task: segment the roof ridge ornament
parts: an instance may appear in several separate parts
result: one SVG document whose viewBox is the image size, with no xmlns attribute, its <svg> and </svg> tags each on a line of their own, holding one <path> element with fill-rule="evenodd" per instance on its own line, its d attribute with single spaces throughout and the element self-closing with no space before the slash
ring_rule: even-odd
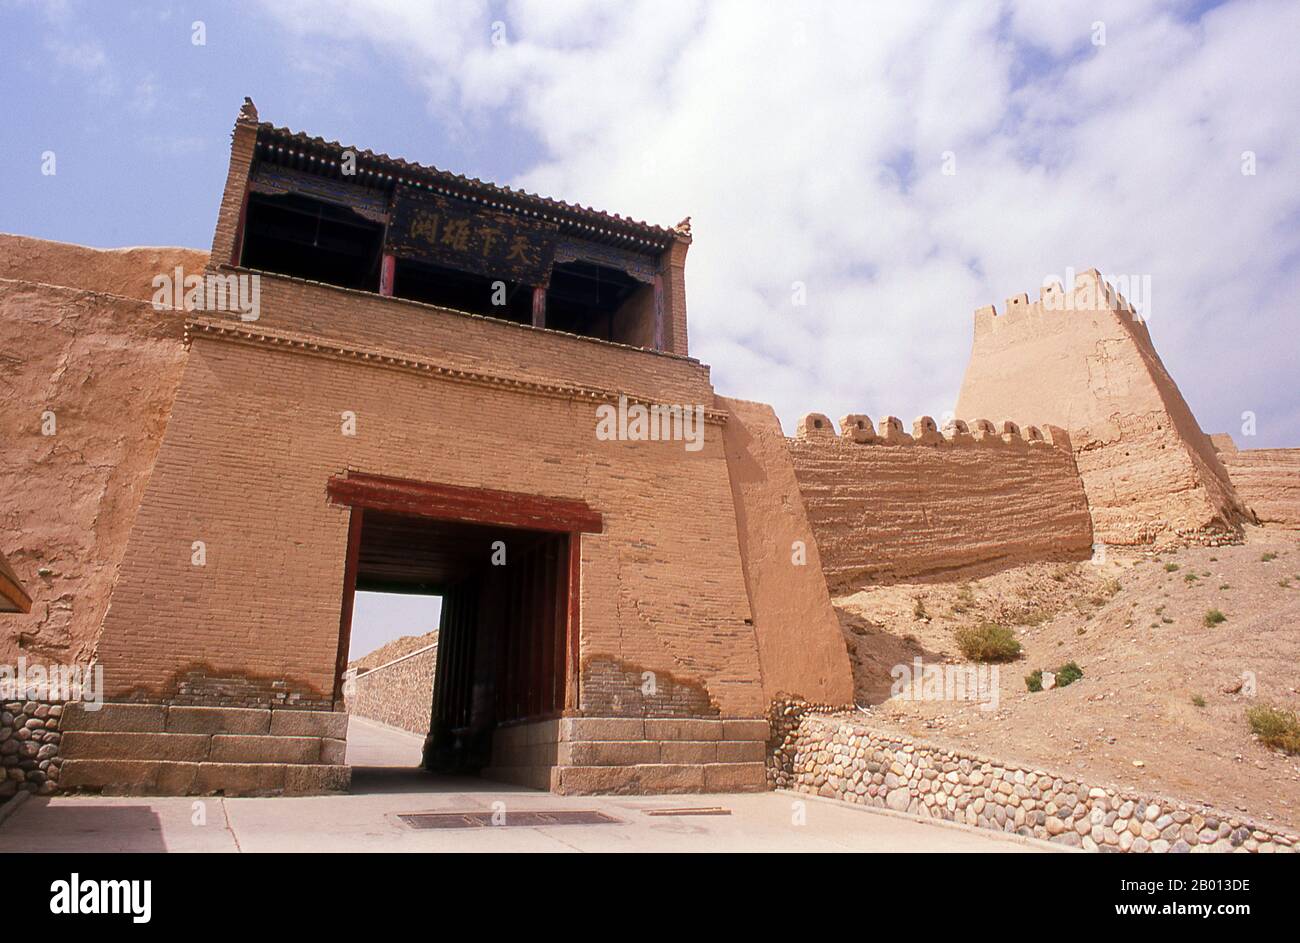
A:
<svg viewBox="0 0 1300 943">
<path fill-rule="evenodd" d="M 257 123 L 259 118 L 257 109 L 251 97 L 245 96 L 238 114 L 238 120 L 242 122 L 248 122 Z"/>
</svg>

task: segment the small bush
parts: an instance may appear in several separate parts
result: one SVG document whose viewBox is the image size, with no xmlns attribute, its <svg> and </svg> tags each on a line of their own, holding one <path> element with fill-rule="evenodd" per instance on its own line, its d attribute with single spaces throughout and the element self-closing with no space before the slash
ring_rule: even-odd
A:
<svg viewBox="0 0 1300 943">
<path fill-rule="evenodd" d="M 1276 559 L 1278 555 L 1276 552 L 1270 552 L 1265 552 L 1261 557 L 1261 562 L 1270 562 Z"/>
<path fill-rule="evenodd" d="M 1197 581 L 1199 579 L 1195 573 L 1189 573 L 1184 576 L 1184 581 L 1189 584 Z"/>
<path fill-rule="evenodd" d="M 1021 646 L 1010 629 L 994 623 L 984 623 L 979 626 L 960 629 L 955 634 L 956 641 L 964 657 L 972 661 L 985 662 L 1002 662 L 1014 660 L 1021 655 Z"/>
<path fill-rule="evenodd" d="M 918 596 L 915 600 L 913 611 L 914 617 L 918 620 L 929 621 L 929 617 L 925 606 L 923 598 Z"/>
<path fill-rule="evenodd" d="M 1170 572 L 1171 573 L 1180 570 L 1180 565 L 1176 563 L 1171 562 L 1165 564 L 1164 568 L 1166 572 Z"/>
<path fill-rule="evenodd" d="M 1055 687 L 1059 688 L 1067 686 L 1083 677 L 1082 669 L 1073 660 L 1054 668 L 1055 680 Z M 1043 691 L 1042 682 L 1043 669 L 1036 669 L 1024 678 L 1028 689 L 1032 694 Z"/>
<path fill-rule="evenodd" d="M 1227 617 L 1219 609 L 1210 609 L 1205 614 L 1203 620 L 1205 627 L 1211 627 L 1220 624 L 1225 621 Z"/>
<path fill-rule="evenodd" d="M 1167 617 L 1162 617 L 1161 622 L 1164 624 L 1172 624 L 1175 620 L 1166 616 Z"/>
<path fill-rule="evenodd" d="M 1083 677 L 1083 671 L 1073 660 L 1060 666 L 1056 670 L 1056 687 L 1062 687 L 1067 686 Z"/>
<path fill-rule="evenodd" d="M 1224 583 L 1219 586 L 1219 591 L 1228 590 L 1231 588 L 1229 584 Z"/>
<path fill-rule="evenodd" d="M 1300 754 L 1300 720 L 1294 712 L 1266 706 L 1258 706 L 1247 709 L 1247 718 L 1252 730 L 1260 739 L 1263 744 L 1271 748 L 1280 749 L 1289 754 Z"/>
<path fill-rule="evenodd" d="M 1195 707 L 1202 708 L 1206 707 L 1206 701 L 1200 694 L 1192 695 L 1191 702 Z"/>
</svg>

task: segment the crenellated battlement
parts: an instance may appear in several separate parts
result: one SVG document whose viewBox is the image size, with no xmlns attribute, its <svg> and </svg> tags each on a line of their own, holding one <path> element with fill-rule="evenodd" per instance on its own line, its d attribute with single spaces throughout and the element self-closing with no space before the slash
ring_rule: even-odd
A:
<svg viewBox="0 0 1300 943">
<path fill-rule="evenodd" d="M 940 429 L 932 417 L 922 415 L 913 420 L 910 435 L 899 418 L 889 415 L 875 424 L 867 414 L 848 414 L 842 417 L 837 426 L 825 413 L 809 413 L 799 420 L 794 438 L 802 441 L 830 443 L 836 441 L 852 445 L 955 447 L 1051 447 L 1071 453 L 1069 434 L 1059 427 L 1051 425 L 1022 427 L 1008 419 L 995 423 L 984 418 L 969 420 L 951 419 Z"/>
<path fill-rule="evenodd" d="M 850 413 L 834 423 L 823 413 L 811 413 L 798 423 L 798 432 L 784 442 L 832 594 L 860 587 L 864 581 L 892 581 L 930 574 L 950 575 L 965 568 L 1004 567 L 1016 561 L 1081 560 L 1091 556 L 1093 535 L 1083 484 L 1068 437 L 1057 427 L 1021 425 L 1011 420 L 953 419 L 940 426 L 932 416 L 920 415 L 907 427 L 896 415 L 874 420 L 864 413 Z"/>
<path fill-rule="evenodd" d="M 976 336 L 1014 324 L 1033 322 L 1054 314 L 1066 314 L 1081 312 L 1109 311 L 1121 316 L 1130 323 L 1141 324 L 1142 318 L 1132 304 L 1093 267 L 1075 274 L 1072 288 L 1067 291 L 1059 280 L 1048 280 L 1040 287 L 1037 301 L 1030 301 L 1029 293 L 1020 293 L 1006 298 L 1001 314 L 994 305 L 986 305 L 976 309 L 974 316 Z M 1144 290 L 1149 296 L 1149 286 Z"/>
</svg>

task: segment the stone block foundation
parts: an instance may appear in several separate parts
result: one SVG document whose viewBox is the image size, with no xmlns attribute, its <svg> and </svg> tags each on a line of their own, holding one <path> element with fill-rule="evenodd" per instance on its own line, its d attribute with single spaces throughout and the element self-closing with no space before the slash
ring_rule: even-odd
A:
<svg viewBox="0 0 1300 943">
<path fill-rule="evenodd" d="M 105 703 L 96 711 L 80 703 L 68 703 L 63 711 L 59 787 L 136 795 L 310 795 L 348 790 L 351 770 L 344 763 L 347 723 L 346 713 L 329 711 L 127 703 Z"/>
<path fill-rule="evenodd" d="M 570 717 L 502 727 L 494 733 L 491 765 L 482 772 L 485 777 L 564 794 L 639 794 L 747 792 L 766 790 L 764 758 L 769 725 L 764 719 L 682 718 Z"/>
</svg>

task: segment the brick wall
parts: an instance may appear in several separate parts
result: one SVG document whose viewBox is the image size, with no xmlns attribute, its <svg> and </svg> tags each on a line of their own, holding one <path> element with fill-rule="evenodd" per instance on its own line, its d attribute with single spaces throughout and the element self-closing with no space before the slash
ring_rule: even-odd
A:
<svg viewBox="0 0 1300 943">
<path fill-rule="evenodd" d="M 99 647 L 110 698 L 173 699 L 183 678 L 199 669 L 209 677 L 273 679 L 284 693 L 306 700 L 327 698 L 333 687 L 347 526 L 347 509 L 326 503 L 325 482 L 348 469 L 409 479 L 584 500 L 604 515 L 605 533 L 582 538 L 581 659 L 612 658 L 636 675 L 649 671 L 700 687 L 708 707 L 729 716 L 760 716 L 764 706 L 753 628 L 737 548 L 736 527 L 718 413 L 707 425 L 703 450 L 689 453 L 680 442 L 599 441 L 594 408 L 617 390 L 658 402 L 713 405 L 707 370 L 687 360 L 269 276 L 263 280 L 262 319 L 254 325 L 216 321 L 234 334 L 196 328 L 168 430 L 140 510 Z M 602 686 L 580 688 L 583 711 L 613 707 Z M 343 412 L 355 413 L 357 435 L 342 435 Z M 192 564 L 194 541 L 204 542 L 205 565 Z"/>
</svg>

